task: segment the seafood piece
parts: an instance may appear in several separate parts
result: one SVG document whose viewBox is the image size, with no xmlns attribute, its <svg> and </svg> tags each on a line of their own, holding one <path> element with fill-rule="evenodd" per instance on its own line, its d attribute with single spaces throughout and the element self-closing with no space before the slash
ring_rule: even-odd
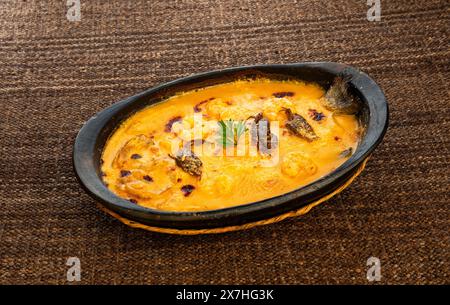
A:
<svg viewBox="0 0 450 305">
<path fill-rule="evenodd" d="M 317 166 L 308 156 L 301 152 L 289 152 L 283 159 L 281 165 L 281 169 L 282 173 L 290 177 L 295 177 L 301 174 L 303 176 L 309 176 L 315 174 L 317 171 Z"/>
<path fill-rule="evenodd" d="M 155 195 L 159 195 L 173 187 L 176 182 L 176 174 L 173 170 L 173 165 L 169 158 L 164 160 L 160 160 L 155 164 L 144 169 L 138 169 L 122 170 L 117 182 L 118 187 L 120 189 L 134 198 L 147 199 L 153 198 Z M 154 179 L 153 177 L 159 177 Z"/>
<path fill-rule="evenodd" d="M 217 175 L 210 175 L 206 177 L 200 183 L 199 189 L 200 188 L 210 195 L 214 196 L 221 195 L 227 195 L 231 193 L 233 189 L 234 183 L 234 179 L 230 175 L 222 174 Z"/>
<path fill-rule="evenodd" d="M 286 113 L 288 120 L 285 124 L 286 128 L 297 136 L 301 137 L 309 141 L 312 141 L 318 139 L 318 137 L 309 123 L 300 115 L 296 113 L 293 113 L 289 108 L 285 108 L 282 110 Z"/>
<path fill-rule="evenodd" d="M 252 145 L 257 145 L 257 149 L 263 154 L 267 154 L 277 147 L 278 142 L 278 138 L 275 134 L 271 132 L 269 120 L 263 116 L 261 112 L 256 115 L 248 118 L 254 118 L 254 123 L 251 128 L 251 141 Z"/>
<path fill-rule="evenodd" d="M 119 174 L 115 183 L 119 189 L 125 192 L 133 198 L 144 199 L 149 199 L 164 192 L 170 188 L 175 184 L 176 178 L 174 171 L 175 167 L 170 159 L 162 155 L 159 148 L 152 139 L 144 135 L 139 135 L 132 138 L 119 150 L 112 163 L 113 167 L 119 170 Z M 158 177 L 158 179 L 154 179 L 151 177 Z"/>
<path fill-rule="evenodd" d="M 357 98 L 349 93 L 348 83 L 348 79 L 341 76 L 339 76 L 334 79 L 333 83 L 326 93 L 323 102 L 324 106 L 328 109 L 332 111 L 336 114 L 355 114 L 359 111 L 360 107 Z"/>
<path fill-rule="evenodd" d="M 184 171 L 193 176 L 197 176 L 200 177 L 202 173 L 202 162 L 191 150 L 187 149 L 182 149 L 174 156 L 169 155 L 169 157 L 175 160 L 176 165 L 182 169 Z"/>
<path fill-rule="evenodd" d="M 113 161 L 113 166 L 117 168 L 128 168 L 139 167 L 140 164 L 147 162 L 155 156 L 159 150 L 152 139 L 142 134 L 134 137 L 129 140 L 119 151 L 115 157 Z"/>
</svg>

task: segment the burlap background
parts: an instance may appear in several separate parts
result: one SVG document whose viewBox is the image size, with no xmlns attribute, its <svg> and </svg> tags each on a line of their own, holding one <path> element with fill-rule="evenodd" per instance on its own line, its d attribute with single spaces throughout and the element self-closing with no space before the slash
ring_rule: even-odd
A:
<svg viewBox="0 0 450 305">
<path fill-rule="evenodd" d="M 450 127 L 449 74 L 449 6 L 446 0 L 382 1 L 382 22 L 366 21 L 366 0 L 208 1 L 204 0 L 178 1 L 122 1 L 82 0 L 82 18 L 79 23 L 66 20 L 66 1 L 25 1 L 1 0 L 0 7 L 0 283 L 66 283 L 66 259 L 71 256 L 80 257 L 82 265 L 82 283 L 225 284 L 366 283 L 366 260 L 371 256 L 380 257 L 382 266 L 382 283 L 449 283 L 450 226 L 449 195 Z M 366 171 L 343 193 L 303 217 L 251 230 L 221 235 L 187 237 L 162 235 L 129 228 L 99 211 L 79 186 L 72 171 L 71 152 L 76 133 L 86 120 L 104 107 L 156 84 L 193 73 L 237 65 L 264 63 L 283 63 L 320 60 L 337 61 L 354 65 L 369 73 L 384 89 L 391 108 L 390 128 L 384 141 L 368 164 Z"/>
</svg>

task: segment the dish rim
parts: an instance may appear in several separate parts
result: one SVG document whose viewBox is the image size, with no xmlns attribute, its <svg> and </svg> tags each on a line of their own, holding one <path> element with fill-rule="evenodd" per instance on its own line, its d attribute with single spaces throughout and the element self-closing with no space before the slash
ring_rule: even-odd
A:
<svg viewBox="0 0 450 305">
<path fill-rule="evenodd" d="M 89 195 L 113 211 L 133 221 L 169 228 L 207 228 L 246 223 L 258 219 L 262 219 L 291 210 L 305 206 L 316 198 L 324 196 L 340 185 L 339 181 L 345 180 L 372 152 L 379 145 L 385 134 L 388 126 L 389 112 L 387 101 L 381 89 L 376 82 L 365 73 L 348 65 L 331 62 L 305 62 L 303 63 L 255 65 L 228 68 L 200 73 L 170 81 L 156 86 L 118 102 L 102 110 L 89 119 L 79 131 L 75 140 L 73 152 L 73 165 L 75 174 L 79 182 Z M 308 184 L 286 193 L 254 202 L 219 209 L 196 211 L 168 211 L 149 208 L 135 204 L 112 193 L 103 182 L 98 173 L 94 159 L 100 137 L 109 137 L 111 133 L 104 135 L 104 129 L 113 120 L 114 116 L 132 108 L 142 109 L 137 102 L 144 98 L 153 95 L 166 89 L 191 83 L 199 82 L 203 79 L 215 78 L 245 71 L 261 71 L 266 74 L 268 70 L 282 70 L 285 69 L 298 69 L 298 79 L 302 79 L 302 69 L 316 69 L 322 72 L 336 75 L 343 73 L 351 76 L 350 84 L 367 105 L 369 110 L 369 116 L 366 131 L 353 155 L 335 170 Z M 135 113 L 129 110 L 121 122 Z M 294 200 L 300 201 L 296 204 L 282 206 Z M 145 103 L 149 106 L 158 102 L 150 100 Z"/>
</svg>

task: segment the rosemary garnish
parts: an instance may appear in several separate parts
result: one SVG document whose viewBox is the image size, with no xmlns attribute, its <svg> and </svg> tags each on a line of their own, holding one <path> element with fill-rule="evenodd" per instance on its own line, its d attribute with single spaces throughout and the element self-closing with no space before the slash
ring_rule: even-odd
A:
<svg viewBox="0 0 450 305">
<path fill-rule="evenodd" d="M 244 121 L 235 121 L 230 119 L 226 121 L 222 120 L 218 122 L 219 126 L 218 137 L 217 139 L 218 143 L 222 145 L 222 147 L 233 146 L 237 146 L 240 137 L 244 134 L 247 129 Z"/>
</svg>

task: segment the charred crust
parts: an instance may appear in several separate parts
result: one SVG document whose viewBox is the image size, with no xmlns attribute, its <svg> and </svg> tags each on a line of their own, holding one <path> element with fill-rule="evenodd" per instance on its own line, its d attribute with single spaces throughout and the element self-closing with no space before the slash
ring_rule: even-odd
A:
<svg viewBox="0 0 450 305">
<path fill-rule="evenodd" d="M 172 118 L 166 123 L 164 131 L 166 132 L 170 132 L 172 131 L 172 127 L 175 122 L 178 122 L 182 120 L 182 117 L 180 116 L 176 116 Z"/>
<path fill-rule="evenodd" d="M 290 97 L 294 96 L 296 94 L 293 92 L 287 91 L 285 92 L 276 92 L 272 94 L 273 96 L 277 98 Z"/>
<path fill-rule="evenodd" d="M 181 188 L 181 190 L 185 197 L 189 196 L 195 189 L 196 188 L 192 185 L 183 185 Z"/>
<path fill-rule="evenodd" d="M 188 149 L 182 149 L 174 156 L 173 156 L 169 154 L 169 157 L 173 159 L 178 167 L 192 176 L 201 177 L 202 171 L 202 162 L 193 152 Z"/>
</svg>

